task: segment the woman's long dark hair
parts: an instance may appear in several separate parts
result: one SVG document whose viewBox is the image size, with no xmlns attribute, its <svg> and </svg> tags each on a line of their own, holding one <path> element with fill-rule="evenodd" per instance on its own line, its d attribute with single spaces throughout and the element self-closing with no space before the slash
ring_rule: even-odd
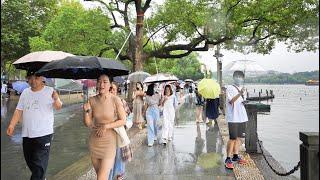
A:
<svg viewBox="0 0 320 180">
<path fill-rule="evenodd" d="M 154 95 L 154 83 L 153 83 L 149 85 L 147 89 L 146 95 L 150 96 Z"/>
</svg>

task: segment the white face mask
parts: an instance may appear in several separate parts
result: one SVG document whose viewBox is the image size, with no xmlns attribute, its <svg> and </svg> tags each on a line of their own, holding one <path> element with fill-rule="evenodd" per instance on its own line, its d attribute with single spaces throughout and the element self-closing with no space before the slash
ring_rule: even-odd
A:
<svg viewBox="0 0 320 180">
<path fill-rule="evenodd" d="M 235 77 L 234 80 L 235 84 L 238 85 L 238 86 L 243 84 L 244 80 L 244 78 L 240 77 Z"/>
</svg>

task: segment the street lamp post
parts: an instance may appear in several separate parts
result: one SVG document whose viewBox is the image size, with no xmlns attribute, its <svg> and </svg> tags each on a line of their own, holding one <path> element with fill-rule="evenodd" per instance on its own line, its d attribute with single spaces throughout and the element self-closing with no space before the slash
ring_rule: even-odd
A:
<svg viewBox="0 0 320 180">
<path fill-rule="evenodd" d="M 219 105 L 221 110 L 224 115 L 225 113 L 225 105 L 224 107 L 225 101 L 225 95 L 222 89 L 222 62 L 220 58 L 223 57 L 223 54 L 220 53 L 220 47 L 221 46 L 217 45 L 217 50 L 216 50 L 214 55 L 212 56 L 215 57 L 216 57 L 217 63 L 217 80 L 219 83 L 221 90 L 221 92 L 219 96 L 220 105 Z"/>
<path fill-rule="evenodd" d="M 216 57 L 217 63 L 217 80 L 219 83 L 220 87 L 222 87 L 222 62 L 220 58 L 223 57 L 223 54 L 220 53 L 220 47 L 221 46 L 217 45 L 217 50 L 216 50 L 214 55 L 212 56 L 215 57 Z"/>
</svg>

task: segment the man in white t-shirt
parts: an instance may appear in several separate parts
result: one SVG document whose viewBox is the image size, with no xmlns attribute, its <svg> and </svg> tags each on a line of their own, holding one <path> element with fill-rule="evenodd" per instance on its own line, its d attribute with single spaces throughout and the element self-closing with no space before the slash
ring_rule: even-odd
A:
<svg viewBox="0 0 320 180">
<path fill-rule="evenodd" d="M 240 164 L 244 164 L 247 162 L 239 156 L 239 151 L 241 143 L 241 138 L 245 138 L 245 133 L 246 123 L 248 120 L 247 114 L 244 105 L 245 98 L 244 96 L 245 88 L 241 87 L 244 81 L 244 73 L 241 71 L 234 71 L 233 76 L 234 84 L 226 87 L 226 119 L 228 123 L 229 135 L 229 140 L 227 144 L 227 157 L 225 161 L 225 166 L 229 169 L 233 169 L 233 162 L 237 162 Z M 233 158 L 230 157 L 233 152 Z"/>
<path fill-rule="evenodd" d="M 32 173 L 31 178 L 33 180 L 41 180 L 45 179 L 45 175 L 48 163 L 50 147 L 50 145 L 52 138 L 53 132 L 54 114 L 53 109 L 59 110 L 62 106 L 62 102 L 61 102 L 57 93 L 52 87 L 45 86 L 43 82 L 43 77 L 28 73 L 28 81 L 30 88 L 25 89 L 20 96 L 20 98 L 15 111 L 7 129 L 7 135 L 12 136 L 16 125 L 22 117 L 22 126 L 23 148 L 24 156 L 27 164 Z"/>
</svg>

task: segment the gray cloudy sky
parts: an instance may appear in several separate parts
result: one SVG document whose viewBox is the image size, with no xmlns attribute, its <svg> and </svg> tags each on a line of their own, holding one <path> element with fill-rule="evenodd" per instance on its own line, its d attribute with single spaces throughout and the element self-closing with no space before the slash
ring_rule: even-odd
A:
<svg viewBox="0 0 320 180">
<path fill-rule="evenodd" d="M 241 53 L 231 52 L 232 51 L 221 50 L 221 52 L 224 56 L 222 58 L 223 67 L 229 63 L 236 60 L 251 60 L 255 61 L 260 65 L 266 70 L 273 70 L 283 72 L 292 73 L 297 72 L 308 71 L 319 70 L 319 50 L 316 52 L 302 52 L 300 53 L 288 52 L 285 45 L 279 42 L 270 54 L 264 55 L 252 53 L 252 54 L 245 55 Z M 211 50 L 207 52 L 200 52 L 201 61 L 209 67 L 210 67 L 212 71 L 216 71 L 216 58 L 213 57 L 214 51 L 215 50 Z"/>
</svg>

